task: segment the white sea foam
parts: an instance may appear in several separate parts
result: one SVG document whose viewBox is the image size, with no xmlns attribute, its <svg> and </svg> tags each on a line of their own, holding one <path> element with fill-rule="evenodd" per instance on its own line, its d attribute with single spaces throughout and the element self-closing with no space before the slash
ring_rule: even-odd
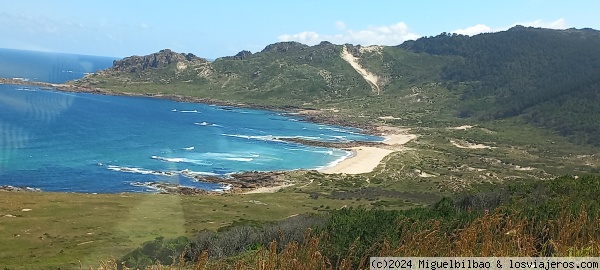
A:
<svg viewBox="0 0 600 270">
<path fill-rule="evenodd" d="M 308 136 L 286 136 L 281 138 L 295 138 L 308 140 L 319 141 L 320 141 L 324 139 L 322 137 Z M 325 134 L 321 134 L 319 135 L 323 135 Z"/>
<path fill-rule="evenodd" d="M 226 184 L 224 185 L 223 185 L 219 188 L 214 189 L 211 191 L 220 192 L 224 192 L 231 189 L 232 187 L 232 185 L 230 184 Z"/>
<path fill-rule="evenodd" d="M 167 162 L 176 162 L 174 163 L 182 162 L 186 162 L 186 159 L 184 158 L 171 158 L 156 156 L 154 155 L 150 157 L 153 159 L 164 161 Z"/>
<path fill-rule="evenodd" d="M 253 160 L 253 158 L 237 157 L 232 157 L 228 158 L 223 158 L 226 160 L 232 161 L 249 162 Z"/>
<path fill-rule="evenodd" d="M 282 139 L 300 139 L 316 141 L 325 141 L 327 140 L 322 137 L 312 136 L 285 136 L 263 135 L 253 135 L 233 134 L 225 134 L 224 132 L 223 136 L 235 137 L 239 138 L 250 139 L 265 141 L 284 142 L 288 142 Z"/>
<path fill-rule="evenodd" d="M 221 134 L 224 136 L 234 137 L 241 138 L 258 140 L 262 141 L 266 141 L 285 142 L 280 139 L 282 137 L 276 137 L 272 135 L 252 135 L 232 134 Z"/>
<path fill-rule="evenodd" d="M 211 165 L 204 162 L 202 161 L 204 160 L 186 158 L 182 157 L 163 157 L 154 155 L 150 158 L 166 162 L 179 163 L 188 163 L 198 165 Z"/>
<path fill-rule="evenodd" d="M 203 121 L 205 122 L 203 122 L 197 123 L 199 122 L 194 123 L 195 125 L 204 126 L 219 127 L 221 127 L 221 125 L 210 123 Z"/>
<path fill-rule="evenodd" d="M 181 175 L 189 177 L 192 177 L 197 175 L 212 176 L 219 176 L 219 174 L 214 173 L 210 172 L 194 171 L 187 169 L 183 169 L 185 170 L 180 171 Z"/>
<path fill-rule="evenodd" d="M 160 192 L 161 190 L 161 189 L 151 184 L 154 182 L 131 182 L 130 185 L 136 187 L 143 187 L 147 189 L 142 192 L 148 192 L 151 190 L 153 190 L 155 192 Z"/>
<path fill-rule="evenodd" d="M 106 167 L 109 168 L 107 169 L 114 171 L 131 173 L 135 173 L 147 175 L 169 176 L 174 176 L 178 174 L 174 172 L 170 172 L 158 171 L 150 170 L 134 167 L 126 167 L 110 165 Z"/>
<path fill-rule="evenodd" d="M 344 160 L 352 156 L 353 154 L 353 153 L 349 151 L 345 151 L 346 153 L 345 155 L 323 166 L 320 166 L 313 169 L 316 170 L 321 171 L 335 166 L 340 163 Z"/>
<path fill-rule="evenodd" d="M 208 152 L 208 153 L 201 154 L 204 159 L 215 160 L 226 160 L 230 161 L 247 162 L 253 161 L 256 158 L 260 157 L 260 155 L 255 153 L 224 153 Z"/>
<path fill-rule="evenodd" d="M 365 135 L 358 132 L 352 131 L 345 129 L 338 128 L 332 127 L 326 127 L 325 129 L 336 132 L 345 133 L 347 134 L 360 135 L 362 136 Z"/>
<path fill-rule="evenodd" d="M 334 136 L 329 136 L 336 139 L 336 141 L 344 142 L 348 142 L 353 141 L 348 139 L 347 140 L 346 136 L 340 135 L 332 135 Z"/>
<path fill-rule="evenodd" d="M 131 182 L 130 184 L 131 186 L 140 187 L 144 187 L 158 191 L 162 190 L 162 189 L 156 186 L 156 182 Z"/>
<path fill-rule="evenodd" d="M 183 110 L 174 109 L 170 110 L 173 112 L 186 113 L 201 113 L 196 110 Z"/>
<path fill-rule="evenodd" d="M 26 87 L 20 87 L 22 88 L 17 88 L 17 90 L 22 91 L 29 91 L 34 92 L 37 90 Z"/>
</svg>

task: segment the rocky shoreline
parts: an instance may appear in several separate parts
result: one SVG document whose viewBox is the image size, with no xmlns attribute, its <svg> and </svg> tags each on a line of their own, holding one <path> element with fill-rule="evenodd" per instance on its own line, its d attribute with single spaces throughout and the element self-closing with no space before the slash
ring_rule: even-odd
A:
<svg viewBox="0 0 600 270">
<path fill-rule="evenodd" d="M 157 190 L 157 193 L 162 194 L 193 195 L 218 195 L 230 193 L 239 194 L 245 193 L 262 188 L 267 188 L 293 184 L 289 181 L 285 180 L 285 172 L 260 172 L 252 171 L 232 174 L 225 177 L 194 175 L 185 175 L 199 182 L 208 183 L 213 183 L 223 185 L 222 190 L 206 190 L 198 188 L 169 183 L 159 182 L 133 183 L 137 186 L 145 186 Z"/>
<path fill-rule="evenodd" d="M 17 192 L 42 192 L 42 190 L 38 188 L 24 187 L 17 187 L 9 185 L 4 185 L 0 186 L 0 191 Z"/>
<path fill-rule="evenodd" d="M 179 102 L 198 103 L 229 107 L 255 109 L 277 111 L 289 116 L 301 116 L 303 121 L 332 125 L 351 127 L 360 129 L 364 134 L 378 135 L 375 125 L 361 124 L 339 117 L 328 111 L 311 108 L 302 108 L 294 106 L 273 106 L 249 103 L 243 103 L 219 100 L 208 98 L 201 98 L 178 95 L 170 94 L 146 94 L 110 91 L 102 88 L 69 84 L 59 84 L 31 81 L 20 79 L 0 78 L 0 84 L 8 84 L 30 86 L 36 86 L 43 90 L 57 90 L 67 92 L 122 96 L 142 97 L 146 97 L 167 99 Z"/>
<path fill-rule="evenodd" d="M 115 92 L 100 88 L 79 86 L 70 84 L 57 84 L 42 82 L 36 82 L 17 79 L 0 78 L 0 84 L 8 84 L 30 86 L 34 86 L 44 90 L 56 90 L 68 92 L 88 93 L 105 95 L 138 96 L 169 99 L 180 102 L 199 103 L 222 106 L 280 111 L 290 116 L 299 115 L 305 121 L 342 126 L 347 126 L 361 129 L 365 134 L 380 135 L 375 126 L 360 125 L 337 117 L 333 117 L 330 112 L 319 110 L 294 107 L 281 107 L 223 101 L 206 98 L 197 98 L 178 95 L 142 94 Z M 228 175 L 228 177 L 223 177 L 192 175 L 185 175 L 200 182 L 224 184 L 227 188 L 222 191 L 208 191 L 203 189 L 160 182 L 136 183 L 141 186 L 146 186 L 156 190 L 160 193 L 186 195 L 201 195 L 231 193 L 244 193 L 260 188 L 281 186 L 293 184 L 284 180 L 285 172 L 245 172 Z M 295 138 L 281 138 L 285 141 L 313 146 L 343 149 L 360 146 L 380 146 L 382 142 L 359 142 L 355 141 L 345 142 L 325 142 Z M 0 190 L 9 191 L 41 191 L 36 189 L 26 188 L 19 188 L 8 186 L 1 186 Z"/>
<path fill-rule="evenodd" d="M 135 186 L 144 186 L 156 190 L 157 193 L 162 194 L 193 195 L 219 195 L 229 193 L 237 194 L 246 193 L 261 188 L 267 188 L 294 184 L 285 178 L 285 172 L 281 171 L 273 172 L 261 172 L 252 171 L 232 174 L 224 177 L 193 175 L 185 175 L 199 182 L 220 184 L 224 187 L 220 191 L 214 190 L 204 190 L 204 189 L 163 182 L 136 182 L 131 184 Z M 0 191 L 13 192 L 44 192 L 41 189 L 28 187 L 19 187 L 8 185 L 1 185 Z"/>
</svg>

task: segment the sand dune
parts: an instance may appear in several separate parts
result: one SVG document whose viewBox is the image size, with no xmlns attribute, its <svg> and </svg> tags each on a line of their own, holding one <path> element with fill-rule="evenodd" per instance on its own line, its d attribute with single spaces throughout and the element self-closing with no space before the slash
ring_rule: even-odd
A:
<svg viewBox="0 0 600 270">
<path fill-rule="evenodd" d="M 350 54 L 344 44 L 341 54 L 342 59 L 349 63 L 353 67 L 369 84 L 372 88 L 373 92 L 380 94 L 380 89 L 378 83 L 379 77 L 374 74 L 370 72 L 360 65 L 357 58 Z"/>
</svg>

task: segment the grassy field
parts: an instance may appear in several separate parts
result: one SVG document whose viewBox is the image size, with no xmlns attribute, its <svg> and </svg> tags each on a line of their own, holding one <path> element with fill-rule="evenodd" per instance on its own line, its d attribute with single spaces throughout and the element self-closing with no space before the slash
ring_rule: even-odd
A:
<svg viewBox="0 0 600 270">
<path fill-rule="evenodd" d="M 479 188 L 489 183 L 500 183 L 517 179 L 548 179 L 556 175 L 590 173 L 600 165 L 597 149 L 571 144 L 561 137 L 515 122 L 498 122 L 461 130 L 438 126 L 413 128 L 413 132 L 419 135 L 418 139 L 407 144 L 405 150 L 393 153 L 373 172 L 361 175 L 326 175 L 316 172 L 288 172 L 287 176 L 295 185 L 275 193 L 251 194 L 230 194 L 211 196 L 187 196 L 148 194 L 89 194 L 10 192 L 0 192 L 0 259 L 2 266 L 11 269 L 79 268 L 79 260 L 84 266 L 96 265 L 99 260 L 121 256 L 144 242 L 159 237 L 193 236 L 195 232 L 206 229 L 213 230 L 238 222 L 252 221 L 259 222 L 276 221 L 296 214 L 327 211 L 344 207 L 359 207 L 390 209 L 403 209 L 430 204 L 439 200 L 442 196 Z M 490 149 L 465 149 L 452 145 L 451 139 L 495 147 Z"/>
<path fill-rule="evenodd" d="M 231 224 L 248 220 L 262 222 L 275 221 L 301 213 L 317 212 L 349 206 L 369 206 L 382 201 L 372 199 L 379 194 L 360 199 L 356 196 L 352 199 L 342 196 L 329 196 L 328 189 L 319 189 L 317 183 L 309 184 L 299 182 L 297 188 L 275 193 L 253 194 L 230 194 L 210 196 L 189 196 L 146 194 L 78 194 L 62 193 L 4 192 L 0 193 L 0 237 L 4 245 L 0 245 L 0 256 L 3 268 L 14 269 L 79 268 L 79 260 L 85 265 L 96 265 L 99 260 L 111 257 L 119 257 L 137 247 L 142 243 L 160 237 L 193 236 L 196 232 L 207 229 L 214 230 Z M 396 196 L 397 203 L 386 205 L 386 208 L 395 209 L 404 208 L 420 201 L 418 196 L 406 199 Z M 305 174 L 304 178 L 311 178 L 310 174 Z"/>
<path fill-rule="evenodd" d="M 332 208 L 339 208 L 346 204 L 359 205 L 368 203 L 359 201 L 347 202 L 322 198 L 310 198 L 309 194 L 297 193 L 282 193 L 190 197 L 171 195 L 141 194 L 76 194 L 52 193 L 2 192 L 0 198 L 0 238 L 3 244 L 0 248 L 1 265 L 9 269 L 78 268 L 80 260 L 84 265 L 95 265 L 99 260 L 111 257 L 119 257 L 146 241 L 159 237 L 193 236 L 195 232 L 206 229 L 214 230 L 230 224 L 234 221 L 252 220 L 257 221 L 275 221 L 298 213 L 319 211 Z"/>
<path fill-rule="evenodd" d="M 532 127 L 518 118 L 482 122 L 457 118 L 458 93 L 445 88 L 438 79 L 445 58 L 389 49 L 363 54 L 360 62 L 381 77 L 383 93 L 375 95 L 366 83 L 339 55 L 340 46 L 333 48 L 323 47 L 309 49 L 313 53 L 309 62 L 304 51 L 289 51 L 284 59 L 270 52 L 243 61 L 223 60 L 191 67 L 183 71 L 177 71 L 174 66 L 164 70 L 151 70 L 146 73 L 115 76 L 94 75 L 87 78 L 91 85 L 120 93 L 177 95 L 276 106 L 292 106 L 319 110 L 329 118 L 338 118 L 357 125 L 385 125 L 410 128 L 419 138 L 406 144 L 402 150 L 391 154 L 373 172 L 360 175 L 326 175 L 316 172 L 288 172 L 286 176 L 294 185 L 275 193 L 190 196 L 147 194 L 88 194 L 0 192 L 0 262 L 0 266 L 9 269 L 80 269 L 79 260 L 85 268 L 109 257 L 120 257 L 147 241 L 160 237 L 192 236 L 203 229 L 214 230 L 236 223 L 277 221 L 296 214 L 324 212 L 345 207 L 400 209 L 430 205 L 445 196 L 485 188 L 493 184 L 522 179 L 546 180 L 564 174 L 581 175 L 597 171 L 600 166 L 599 149 L 575 144 L 547 130 Z M 459 129 L 455 128 L 465 125 L 474 127 Z"/>
</svg>

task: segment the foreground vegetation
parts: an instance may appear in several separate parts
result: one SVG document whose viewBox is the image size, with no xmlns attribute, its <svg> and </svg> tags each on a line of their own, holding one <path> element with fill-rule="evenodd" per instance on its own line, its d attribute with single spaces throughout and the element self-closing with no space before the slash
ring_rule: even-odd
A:
<svg viewBox="0 0 600 270">
<path fill-rule="evenodd" d="M 137 268 L 152 267 L 163 264 L 166 269 L 367 269 L 370 256 L 468 256 L 472 257 L 499 256 L 600 256 L 600 218 L 598 211 L 600 206 L 595 198 L 600 194 L 600 175 L 590 175 L 579 178 L 564 176 L 546 182 L 532 181 L 520 181 L 481 192 L 459 195 L 453 199 L 445 198 L 428 208 L 416 208 L 408 210 L 368 210 L 361 207 L 336 210 L 327 214 L 291 218 L 273 225 L 253 226 L 235 226 L 207 237 L 206 233 L 201 233 L 191 240 L 180 238 L 168 241 L 157 239 L 144 245 L 124 257 L 125 261 L 111 261 L 105 264 L 106 269 L 116 269 L 118 264 Z M 148 256 L 158 259 L 161 263 L 150 260 Z"/>
<path fill-rule="evenodd" d="M 165 269 L 356 269 L 370 255 L 416 256 L 600 256 L 597 208 L 599 177 L 600 160 L 596 140 L 597 96 L 592 95 L 597 82 L 591 79 L 599 61 L 577 61 L 578 69 L 571 69 L 570 55 L 579 53 L 560 49 L 578 34 L 593 45 L 597 40 L 596 31 L 580 30 L 553 31 L 516 28 L 499 34 L 486 34 L 471 38 L 442 35 L 394 47 L 365 47 L 324 43 L 311 47 L 296 43 L 276 43 L 255 54 L 245 52 L 209 63 L 187 55 L 179 62 L 163 61 L 164 66 L 152 66 L 148 60 L 178 56 L 165 52 L 136 60 L 134 67 L 125 65 L 87 77 L 72 84 L 102 88 L 114 94 L 142 94 L 209 98 L 238 103 L 275 106 L 281 109 L 311 109 L 326 119 L 361 125 L 407 127 L 419 137 L 387 157 L 373 172 L 359 175 L 328 175 L 313 171 L 286 172 L 285 179 L 293 185 L 275 193 L 190 196 L 147 194 L 85 194 L 0 192 L 0 263 L 7 269 L 61 269 L 98 267 L 98 261 L 111 257 L 116 259 L 103 262 L 101 269 L 117 269 L 123 262 L 128 267 L 144 267 L 160 261 Z M 378 92 L 339 55 L 347 49 L 365 69 L 378 76 Z M 535 53 L 543 49 L 561 54 L 560 63 L 546 63 L 551 60 Z M 515 53 L 505 48 L 489 48 L 500 38 L 515 46 Z M 594 60 L 599 46 L 592 46 L 581 55 Z M 545 79 L 554 76 L 549 82 L 563 81 L 559 88 L 546 88 Z M 523 35 L 531 37 L 516 43 L 510 41 Z M 562 73 L 564 69 L 579 72 L 576 76 Z M 551 43 L 547 38 L 561 35 Z M 565 95 L 567 102 L 558 100 Z"/>
</svg>

